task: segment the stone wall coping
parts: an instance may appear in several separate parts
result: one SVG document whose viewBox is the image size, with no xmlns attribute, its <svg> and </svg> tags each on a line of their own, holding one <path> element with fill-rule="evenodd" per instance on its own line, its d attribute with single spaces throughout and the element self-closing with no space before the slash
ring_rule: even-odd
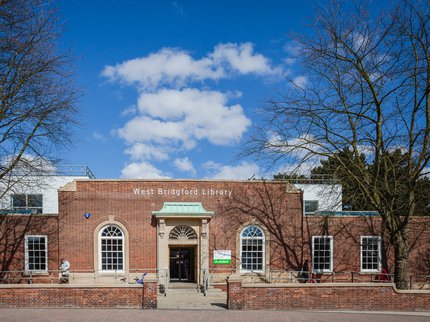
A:
<svg viewBox="0 0 430 322">
<path fill-rule="evenodd" d="M 144 279 L 144 283 L 158 283 L 158 278 L 154 277 L 145 277 Z"/>
<path fill-rule="evenodd" d="M 242 284 L 242 288 L 310 288 L 314 287 L 325 288 L 348 287 L 356 288 L 365 287 L 371 287 L 375 288 L 380 287 L 391 287 L 396 293 L 411 294 L 430 294 L 430 290 L 401 290 L 397 289 L 395 283 L 308 283 L 304 284 L 300 283 L 287 283 L 265 284 Z M 234 282 L 238 282 L 238 280 L 234 280 Z"/>
<path fill-rule="evenodd" d="M 401 294 L 430 294 L 430 290 L 400 290 L 394 287 L 394 291 Z"/>
<path fill-rule="evenodd" d="M 0 284 L 0 289 L 47 289 L 64 288 L 68 288 L 72 289 L 75 288 L 79 289 L 84 288 L 92 289 L 103 288 L 140 288 L 143 286 L 140 284 L 91 284 L 93 285 L 85 284 Z M 152 280 L 145 280 L 145 282 L 152 282 Z M 154 283 L 158 280 L 154 279 Z"/>
<path fill-rule="evenodd" d="M 233 275 L 229 275 L 227 279 L 227 282 L 242 282 L 243 280 L 243 279 L 240 275 L 232 274 Z M 255 285 L 257 285 L 256 283 Z"/>
</svg>

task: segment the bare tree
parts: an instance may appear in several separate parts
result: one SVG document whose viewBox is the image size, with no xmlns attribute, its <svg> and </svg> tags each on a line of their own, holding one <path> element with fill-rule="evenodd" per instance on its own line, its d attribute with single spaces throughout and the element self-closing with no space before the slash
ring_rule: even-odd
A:
<svg viewBox="0 0 430 322">
<path fill-rule="evenodd" d="M 55 218 L 41 217 L 34 214 L 10 217 L 7 213 L 10 208 L 10 200 L 4 196 L 13 193 L 22 193 L 43 188 L 49 182 L 44 175 L 54 173 L 53 161 L 58 159 L 55 155 L 70 142 L 71 126 L 75 123 L 77 111 L 75 107 L 77 92 L 71 79 L 70 58 L 69 54 L 59 49 L 59 35 L 61 24 L 51 3 L 38 0 L 0 0 L 0 197 L 2 212 L 0 216 L 0 268 L 4 276 L 4 271 L 19 268 L 22 261 L 25 234 L 32 232 L 48 232 L 48 227 L 55 230 Z"/>
<path fill-rule="evenodd" d="M 368 203 L 383 216 L 383 224 L 394 247 L 395 259 L 395 281 L 398 288 L 407 288 L 407 263 L 410 245 L 408 240 L 410 225 L 417 203 L 416 186 L 419 179 L 428 172 L 430 135 L 430 14 L 428 1 L 397 0 L 389 9 L 385 8 L 379 13 L 360 2 L 354 6 L 343 1 L 334 1 L 322 9 L 314 21 L 311 36 L 297 36 L 295 40 L 297 56 L 301 61 L 306 82 L 292 82 L 281 98 L 272 100 L 265 108 L 266 122 L 253 133 L 245 152 L 278 163 L 285 163 L 303 166 L 316 159 L 336 158 L 342 173 L 354 181 Z M 355 162 L 347 162 L 339 156 L 345 148 L 351 151 Z M 392 153 L 399 148 L 402 152 L 399 157 L 393 158 Z M 405 204 L 398 208 L 400 202 Z M 359 157 L 364 153 L 366 158 Z"/>
<path fill-rule="evenodd" d="M 71 127 L 76 121 L 76 112 L 75 103 L 77 96 L 77 91 L 72 85 L 69 54 L 60 50 L 58 45 L 59 41 L 60 22 L 53 7 L 49 2 L 37 0 L 0 0 L 0 182 L 2 195 L 14 186 L 15 182 L 29 175 L 37 175 L 53 169 L 44 160 L 53 159 L 54 153 L 58 153 L 58 148 L 63 147 L 66 143 L 70 143 Z"/>
</svg>

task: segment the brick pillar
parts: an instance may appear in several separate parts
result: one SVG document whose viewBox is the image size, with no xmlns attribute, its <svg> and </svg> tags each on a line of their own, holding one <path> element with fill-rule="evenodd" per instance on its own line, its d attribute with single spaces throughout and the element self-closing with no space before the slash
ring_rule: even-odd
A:
<svg viewBox="0 0 430 322">
<path fill-rule="evenodd" d="M 145 278 L 144 281 L 143 288 L 142 309 L 156 309 L 157 307 L 157 292 L 158 294 L 157 283 L 158 282 L 157 278 Z"/>
<path fill-rule="evenodd" d="M 239 310 L 243 309 L 243 303 L 244 303 L 242 287 L 242 278 L 238 275 L 230 275 L 227 279 L 227 301 L 228 309 L 233 310 Z"/>
</svg>

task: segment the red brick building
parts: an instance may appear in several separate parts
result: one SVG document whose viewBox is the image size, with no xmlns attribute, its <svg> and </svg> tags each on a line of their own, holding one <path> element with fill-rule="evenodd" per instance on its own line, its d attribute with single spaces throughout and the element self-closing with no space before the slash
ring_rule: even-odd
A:
<svg viewBox="0 0 430 322">
<path fill-rule="evenodd" d="M 379 275 L 383 267 L 393 272 L 393 255 L 387 239 L 381 237 L 380 217 L 376 213 L 342 212 L 327 214 L 303 215 L 303 192 L 287 182 L 275 181 L 215 181 L 193 180 L 76 180 L 59 190 L 59 214 L 55 216 L 40 215 L 33 218 L 33 223 L 45 223 L 21 232 L 32 240 L 18 246 L 9 268 L 20 269 L 28 265 L 30 246 L 33 275 L 44 274 L 58 269 L 60 258 L 65 258 L 71 263 L 72 279 L 77 282 L 130 280 L 144 272 L 153 275 L 158 274 L 160 284 L 177 281 L 200 283 L 209 274 L 213 283 L 222 283 L 232 273 L 253 277 L 254 281 L 272 281 L 276 280 L 297 281 L 291 272 L 299 269 L 305 260 L 309 258 L 309 269 L 318 279 L 333 278 L 336 271 L 336 278 L 367 280 Z M 427 218 L 415 221 L 411 229 L 411 241 L 410 274 L 429 274 L 430 261 L 429 252 L 430 231 Z"/>
<path fill-rule="evenodd" d="M 158 272 L 161 281 L 165 278 L 176 281 L 202 282 L 202 272 L 211 270 L 224 276 L 236 268 L 244 271 L 254 271 L 264 275 L 270 269 L 285 269 L 300 262 L 301 242 L 296 243 L 296 232 L 290 237 L 287 232 L 300 230 L 301 216 L 301 191 L 286 183 L 274 182 L 180 181 L 173 180 L 159 181 L 124 181 L 87 180 L 74 182 L 59 192 L 59 252 L 61 257 L 65 257 L 72 263 L 73 269 L 85 272 L 97 271 L 100 277 L 119 273 L 127 277 L 137 271 Z M 295 261 L 285 259 L 285 250 L 270 232 L 271 227 L 263 225 L 259 219 L 264 214 L 265 201 L 273 203 L 272 213 L 268 214 L 286 235 L 286 242 L 294 244 Z M 246 232 L 250 237 L 240 237 L 246 228 L 252 230 Z"/>
</svg>

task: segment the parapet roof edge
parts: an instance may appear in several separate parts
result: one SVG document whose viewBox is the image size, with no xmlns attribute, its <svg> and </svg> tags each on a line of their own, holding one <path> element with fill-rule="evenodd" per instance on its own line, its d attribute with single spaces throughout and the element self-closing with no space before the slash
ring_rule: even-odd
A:
<svg viewBox="0 0 430 322">
<path fill-rule="evenodd" d="M 279 180 L 239 180 L 217 179 L 94 179 L 80 178 L 76 178 L 72 181 L 76 183 L 79 182 L 161 182 L 206 182 L 223 183 L 221 182 L 230 183 L 247 183 L 245 184 L 260 183 L 281 184 L 289 186 L 288 192 L 300 192 L 301 190 L 296 187 L 292 184 L 288 182 Z"/>
<path fill-rule="evenodd" d="M 222 179 L 107 179 L 109 178 L 101 179 L 96 179 L 76 178 L 77 181 L 102 181 L 125 182 L 167 182 L 174 181 L 178 182 L 182 181 L 187 182 L 235 182 L 250 183 L 257 182 L 264 183 L 262 182 L 271 183 L 275 183 L 284 184 L 289 182 L 278 180 L 244 180 Z"/>
<path fill-rule="evenodd" d="M 75 179 L 72 181 L 67 183 L 63 186 L 59 188 L 58 187 L 58 191 L 75 191 L 77 190 L 76 183 L 77 180 Z"/>
</svg>

